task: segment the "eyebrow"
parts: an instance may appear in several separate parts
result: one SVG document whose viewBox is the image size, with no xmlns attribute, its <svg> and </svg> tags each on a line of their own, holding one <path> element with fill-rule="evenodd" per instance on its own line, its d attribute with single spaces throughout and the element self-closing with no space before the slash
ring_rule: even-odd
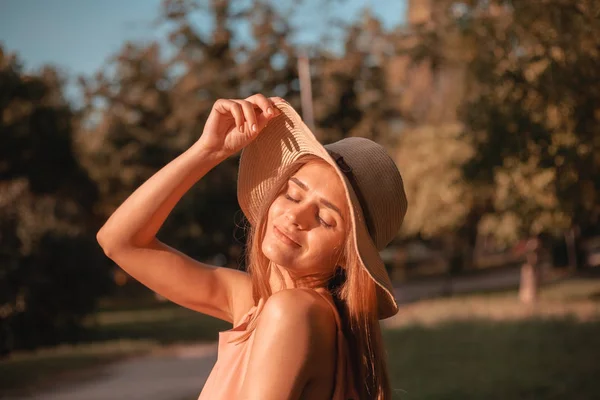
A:
<svg viewBox="0 0 600 400">
<path fill-rule="evenodd" d="M 344 221 L 344 219 L 341 210 L 336 206 L 332 203 L 325 199 L 321 197 L 320 200 L 321 204 L 337 212 Z M 294 177 L 291 177 L 290 180 L 305 191 L 309 191 L 309 187 L 304 183 L 298 179 Z"/>
</svg>

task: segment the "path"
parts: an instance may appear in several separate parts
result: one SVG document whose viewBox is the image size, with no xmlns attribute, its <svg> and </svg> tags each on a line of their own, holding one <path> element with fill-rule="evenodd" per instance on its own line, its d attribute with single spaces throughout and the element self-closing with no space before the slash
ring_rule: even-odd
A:
<svg viewBox="0 0 600 400">
<path fill-rule="evenodd" d="M 514 267 L 512 268 L 502 268 L 468 275 L 466 274 L 450 278 L 444 277 L 434 277 L 416 282 L 409 282 L 396 285 L 394 289 L 394 294 L 398 302 L 402 304 L 414 302 L 423 299 L 438 297 L 448 293 L 456 294 L 477 291 L 487 291 L 514 288 L 518 287 L 520 280 L 520 267 Z"/>
<path fill-rule="evenodd" d="M 10 397 L 2 399 L 9 400 L 110 400 L 118 399 L 139 400 L 172 400 L 197 399 L 200 392 L 216 360 L 217 348 L 216 344 L 204 344 L 192 346 L 181 347 L 159 354 L 151 355 L 118 362 L 99 369 L 99 373 L 92 379 L 69 383 L 42 394 L 37 394 L 30 397 Z"/>
</svg>

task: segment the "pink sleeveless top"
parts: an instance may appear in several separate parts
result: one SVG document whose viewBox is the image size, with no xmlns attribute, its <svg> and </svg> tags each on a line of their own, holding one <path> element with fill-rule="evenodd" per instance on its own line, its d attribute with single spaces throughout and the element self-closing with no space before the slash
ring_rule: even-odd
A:
<svg viewBox="0 0 600 400">
<path fill-rule="evenodd" d="M 218 354 L 216 362 L 207 380 L 198 400 L 234 400 L 238 398 L 247 368 L 254 336 L 254 331 L 250 336 L 247 341 L 239 343 L 227 343 L 243 334 L 253 314 L 260 311 L 264 305 L 264 299 L 261 298 L 256 306 L 252 307 L 244 316 L 238 326 L 226 331 L 219 332 Z M 335 378 L 332 400 L 359 400 L 354 388 L 350 366 L 347 360 L 348 349 L 346 340 L 343 334 L 340 317 L 331 297 L 314 291 L 322 295 L 331 306 L 335 316 L 337 331 L 337 354 Z"/>
</svg>

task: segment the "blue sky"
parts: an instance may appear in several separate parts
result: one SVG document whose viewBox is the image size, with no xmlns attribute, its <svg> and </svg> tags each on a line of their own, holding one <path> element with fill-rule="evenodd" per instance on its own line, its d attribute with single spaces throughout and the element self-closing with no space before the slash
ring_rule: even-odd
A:
<svg viewBox="0 0 600 400">
<path fill-rule="evenodd" d="M 166 27 L 155 24 L 161 0 L 0 0 L 0 42 L 5 49 L 17 52 L 27 69 L 36 69 L 48 63 L 58 66 L 71 76 L 92 74 L 100 69 L 109 57 L 118 51 L 126 40 L 141 42 L 156 39 L 165 40 Z M 367 6 L 382 21 L 388 30 L 404 22 L 405 0 L 332 0 L 328 3 L 322 0 L 302 0 L 293 19 L 294 24 L 303 28 L 296 38 L 297 43 L 313 44 L 328 27 L 324 23 L 328 18 L 337 17 L 347 21 L 359 19 Z M 199 14 L 195 20 L 199 28 L 209 29 L 209 21 Z M 292 0 L 274 1 L 284 10 L 288 8 Z"/>
</svg>

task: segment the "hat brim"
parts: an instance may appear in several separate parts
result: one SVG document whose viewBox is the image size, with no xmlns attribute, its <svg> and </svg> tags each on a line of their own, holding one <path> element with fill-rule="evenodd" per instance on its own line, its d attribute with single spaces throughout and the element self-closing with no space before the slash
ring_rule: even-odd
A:
<svg viewBox="0 0 600 400">
<path fill-rule="evenodd" d="M 352 186 L 329 153 L 290 105 L 284 102 L 276 102 L 275 106 L 281 111 L 281 115 L 274 118 L 259 134 L 256 139 L 243 149 L 240 160 L 237 189 L 238 201 L 242 210 L 252 225 L 256 223 L 264 201 L 281 175 L 291 165 L 300 158 L 307 155 L 313 155 L 322 159 L 333 167 L 343 183 L 350 209 L 353 241 L 361 266 L 365 269 L 377 286 L 378 310 L 378 318 L 383 319 L 393 316 L 398 312 L 398 305 L 394 297 L 392 284 L 382 259 L 368 231 L 357 196 Z"/>
</svg>

